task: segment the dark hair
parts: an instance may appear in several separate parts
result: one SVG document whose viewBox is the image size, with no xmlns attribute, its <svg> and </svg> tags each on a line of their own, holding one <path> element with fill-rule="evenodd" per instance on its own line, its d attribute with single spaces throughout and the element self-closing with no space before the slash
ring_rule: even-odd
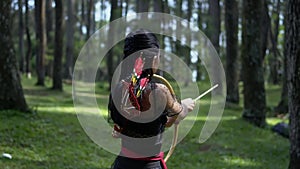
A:
<svg viewBox="0 0 300 169">
<path fill-rule="evenodd" d="M 151 32 L 145 29 L 138 29 L 137 31 L 129 33 L 126 38 L 125 40 L 124 49 L 124 59 L 130 55 L 138 51 L 149 48 L 159 49 L 159 42 L 156 36 Z"/>
<path fill-rule="evenodd" d="M 159 42 L 155 34 L 145 29 L 139 29 L 135 31 L 128 34 L 125 39 L 123 54 L 124 54 L 123 59 L 123 60 L 127 59 L 125 60 L 127 61 L 122 63 L 122 67 L 121 78 L 125 78 L 130 75 L 131 75 L 135 61 L 140 55 L 141 53 L 137 51 L 143 51 L 143 53 L 142 57 L 145 61 L 145 66 L 146 68 L 150 68 L 153 60 L 153 57 L 159 53 Z M 144 69 L 143 72 L 142 76 L 146 76 L 151 75 L 152 77 L 152 69 Z M 130 58 L 127 57 L 130 56 Z"/>
</svg>

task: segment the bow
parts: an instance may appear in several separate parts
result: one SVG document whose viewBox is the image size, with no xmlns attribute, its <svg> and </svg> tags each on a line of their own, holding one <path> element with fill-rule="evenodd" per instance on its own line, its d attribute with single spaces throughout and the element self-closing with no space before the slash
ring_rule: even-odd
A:
<svg viewBox="0 0 300 169">
<path fill-rule="evenodd" d="M 168 153 L 165 158 L 164 161 L 167 162 L 167 161 L 170 157 L 174 151 L 177 143 L 178 137 L 178 126 L 179 128 L 178 124 L 174 124 L 174 130 L 172 143 Z M 163 77 L 159 75 L 155 74 L 153 74 L 153 77 L 158 79 L 164 83 L 167 87 L 170 90 L 171 94 L 175 95 L 175 93 L 170 83 Z"/>
</svg>

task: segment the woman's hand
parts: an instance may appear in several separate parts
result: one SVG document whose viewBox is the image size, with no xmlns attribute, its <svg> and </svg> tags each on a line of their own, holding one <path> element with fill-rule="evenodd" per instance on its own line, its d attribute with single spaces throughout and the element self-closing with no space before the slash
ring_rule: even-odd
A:
<svg viewBox="0 0 300 169">
<path fill-rule="evenodd" d="M 187 99 L 183 99 L 181 102 L 182 106 L 183 106 L 183 110 L 182 111 L 178 116 L 175 122 L 175 124 L 179 124 L 179 122 L 185 118 L 188 114 L 188 112 L 190 112 L 194 109 L 195 105 L 195 101 L 191 98 L 185 98 Z"/>
<path fill-rule="evenodd" d="M 190 112 L 194 109 L 195 105 L 195 101 L 191 98 L 187 98 L 181 101 L 182 105 L 185 105 L 188 111 L 189 112 Z"/>
</svg>

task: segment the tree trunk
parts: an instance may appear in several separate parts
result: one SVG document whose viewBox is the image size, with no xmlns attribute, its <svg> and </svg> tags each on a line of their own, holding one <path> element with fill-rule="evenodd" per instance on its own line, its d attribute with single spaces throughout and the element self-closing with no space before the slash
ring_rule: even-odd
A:
<svg viewBox="0 0 300 169">
<path fill-rule="evenodd" d="M 164 0 L 163 2 L 162 0 L 163 12 L 166 13 L 170 14 L 170 7 L 168 5 L 168 0 Z"/>
<path fill-rule="evenodd" d="M 288 104 L 287 87 L 287 61 L 286 54 L 284 54 L 283 72 L 282 83 L 281 95 L 281 99 L 280 101 L 275 109 L 275 114 L 286 114 L 288 111 Z"/>
<path fill-rule="evenodd" d="M 37 46 L 36 65 L 37 77 L 37 81 L 36 85 L 44 86 L 45 73 L 45 69 L 44 64 L 45 66 L 46 45 L 46 35 L 45 12 L 45 1 L 35 0 L 36 15 L 36 19 L 37 39 Z"/>
<path fill-rule="evenodd" d="M 225 0 L 225 17 L 226 39 L 226 70 L 227 92 L 227 96 L 226 101 L 232 103 L 239 103 L 239 99 L 238 74 L 238 2 L 235 0 Z"/>
<path fill-rule="evenodd" d="M 95 5 L 97 4 L 97 0 L 94 0 L 92 5 L 93 5 L 92 11 L 92 15 L 91 18 L 92 16 L 91 21 L 91 34 L 95 33 L 96 29 L 96 20 L 95 22 L 96 16 L 96 12 Z M 121 10 L 123 9 L 121 8 L 120 8 Z"/>
<path fill-rule="evenodd" d="M 161 49 L 164 50 L 165 50 L 169 39 L 170 47 L 171 45 L 171 49 L 172 53 L 174 51 L 174 47 L 172 46 L 175 46 L 171 43 L 170 42 L 172 42 L 172 38 L 168 36 L 163 35 L 161 45 Z M 170 10 L 171 11 L 169 6 L 168 5 L 168 0 L 161 0 L 162 6 L 162 12 L 165 13 L 170 14 Z M 167 60 L 163 57 L 161 57 L 161 65 L 163 66 L 164 70 L 165 68 L 168 64 Z M 165 20 L 164 19 L 163 24 L 164 29 L 165 29 L 167 24 L 170 24 Z M 158 73 L 163 76 L 164 74 L 164 72 L 162 71 Z M 170 68 L 172 69 L 172 65 Z M 172 29 L 171 31 L 173 32 Z M 171 69 L 170 72 L 172 71 Z"/>
<path fill-rule="evenodd" d="M 274 35 L 272 31 L 272 26 L 271 19 L 269 15 L 269 11 L 268 4 L 267 0 L 263 0 L 263 13 L 262 17 L 263 21 L 261 22 L 265 23 L 261 25 L 262 46 L 262 58 L 265 58 L 266 52 L 267 49 L 269 48 L 268 45 L 270 43 L 272 44 L 270 48 L 273 54 L 273 56 L 269 58 L 270 74 L 270 79 L 274 85 L 278 83 L 278 75 L 277 71 L 279 68 L 278 69 L 277 48 L 277 44 L 275 44 L 275 39 Z"/>
<path fill-rule="evenodd" d="M 28 21 L 29 13 L 28 0 L 25 0 L 25 24 L 26 30 L 27 44 L 26 61 L 26 74 L 27 78 L 31 78 L 31 68 L 30 64 L 32 52 L 32 45 L 29 29 L 29 19 Z"/>
<path fill-rule="evenodd" d="M 187 33 L 184 33 L 186 41 L 187 46 L 184 46 L 184 55 L 187 66 L 191 67 L 192 62 L 191 61 L 191 44 L 192 40 L 191 37 L 191 33 L 189 32 L 185 32 Z M 187 10 L 188 30 L 190 30 L 191 26 L 190 21 L 191 23 L 192 16 L 193 4 L 193 0 L 188 0 L 187 5 Z M 192 81 L 191 77 L 190 77 L 188 72 L 186 78 L 185 76 L 185 81 L 184 85 L 187 86 L 188 86 L 189 82 Z"/>
<path fill-rule="evenodd" d="M 148 12 L 149 8 L 150 1 L 148 0 L 138 0 L 136 1 L 137 5 L 137 13 L 144 12 Z"/>
<path fill-rule="evenodd" d="M 154 2 L 153 0 L 153 11 L 156 12 L 161 12 L 162 14 L 163 10 L 163 2 L 162 0 L 158 0 Z M 157 37 L 160 43 L 160 49 L 164 50 L 164 40 L 165 36 L 164 35 L 161 35 L 157 36 Z M 164 57 L 160 57 L 160 64 L 162 67 L 162 69 L 164 69 L 165 63 Z M 161 18 L 156 16 L 155 19 L 156 20 L 158 21 L 162 19 Z M 161 28 L 165 25 L 164 20 L 163 21 Z M 163 72 L 161 71 L 159 72 L 157 72 L 161 75 L 163 75 Z"/>
<path fill-rule="evenodd" d="M 271 29 L 271 25 L 270 18 L 268 12 L 268 7 L 267 0 L 262 0 L 263 7 L 262 8 L 262 12 L 260 18 L 261 16 L 261 22 L 264 24 L 260 24 L 261 40 L 261 50 L 262 50 L 261 54 L 262 60 L 264 60 L 266 53 L 266 52 L 268 45 L 269 30 Z"/>
<path fill-rule="evenodd" d="M 105 7 L 104 0 L 101 0 L 100 3 L 101 3 L 100 10 L 100 26 L 101 28 L 104 24 L 105 26 L 105 20 L 106 16 Z M 125 3 L 127 4 L 126 6 L 127 12 L 128 10 L 128 4 L 129 6 L 128 2 Z M 129 0 L 125 0 L 127 1 Z M 127 16 L 126 14 L 125 16 Z"/>
<path fill-rule="evenodd" d="M 186 42 L 188 46 L 186 47 L 186 51 L 185 55 L 186 59 L 186 64 L 189 66 L 191 66 L 191 50 L 190 46 L 191 48 L 191 43 L 192 39 L 191 38 L 191 34 L 189 33 L 184 34 L 186 35 Z M 191 24 L 190 24 L 192 17 L 193 4 L 193 0 L 188 0 L 188 4 L 187 8 L 188 6 L 187 12 L 188 28 L 189 29 L 191 28 Z"/>
<path fill-rule="evenodd" d="M 210 0 L 208 1 L 209 7 L 208 11 L 209 17 L 208 24 L 207 26 L 208 30 L 207 32 L 211 42 L 216 50 L 217 54 L 220 54 L 220 47 L 219 43 L 220 43 L 219 39 L 220 35 L 220 21 L 221 23 L 220 14 L 220 0 Z M 218 81 L 215 82 L 219 84 L 219 88 L 223 88 L 220 75 L 221 74 L 220 70 L 216 69 L 213 69 L 212 74 L 213 72 L 213 75 Z M 216 94 L 221 95 L 222 93 L 222 91 L 217 89 Z"/>
<path fill-rule="evenodd" d="M 74 0 L 68 0 L 68 7 L 67 12 L 68 16 L 66 34 L 67 34 L 66 51 L 66 57 L 65 74 L 65 78 L 70 80 L 72 79 L 73 69 L 74 48 L 74 30 L 75 24 L 74 26 L 75 20 L 74 15 L 75 17 L 74 10 Z"/>
<path fill-rule="evenodd" d="M 219 52 L 219 45 L 220 27 L 220 5 L 219 0 L 209 0 L 209 15 L 208 32 L 208 36 L 210 39 L 217 52 L 218 54 Z"/>
<path fill-rule="evenodd" d="M 300 169 L 300 91 L 300 50 L 299 46 L 300 42 L 300 0 L 287 0 L 287 13 L 286 28 L 287 34 L 286 38 L 287 38 L 285 43 L 287 51 L 287 61 L 288 65 L 287 69 L 288 77 L 287 81 L 288 87 L 288 104 L 290 116 L 289 120 L 290 138 L 290 158 L 289 169 Z"/>
<path fill-rule="evenodd" d="M 281 95 L 281 99 L 276 108 L 275 109 L 275 114 L 284 114 L 288 113 L 288 104 L 287 83 L 287 75 L 288 77 L 287 70 L 287 51 L 286 46 L 285 46 L 283 58 L 283 67 L 282 84 Z M 285 28 L 285 42 L 287 38 L 287 34 L 286 25 Z"/>
<path fill-rule="evenodd" d="M 176 22 L 176 31 L 175 29 L 176 35 L 175 48 L 175 52 L 177 56 L 184 56 L 183 49 L 180 42 L 181 42 L 182 38 L 182 26 L 180 21 L 178 19 Z M 176 16 L 181 17 L 182 17 L 182 5 L 183 1 L 181 0 L 176 0 L 176 5 L 175 12 Z M 170 42 L 172 42 L 171 40 Z"/>
<path fill-rule="evenodd" d="M 9 109 L 14 109 L 22 111 L 29 111 L 23 94 L 23 90 L 20 81 L 20 77 L 18 71 L 16 57 L 14 53 L 11 32 L 11 25 L 12 21 L 11 14 L 11 0 L 1 0 L 0 3 L 0 37 L 1 35 L 0 42 L 0 75 L 1 73 L 0 80 L 0 110 Z"/>
<path fill-rule="evenodd" d="M 137 6 L 137 13 L 148 12 L 149 10 L 149 8 L 150 0 L 136 0 Z M 149 15 L 143 15 L 142 18 L 139 19 L 143 20 L 147 20 L 147 16 Z"/>
<path fill-rule="evenodd" d="M 52 42 L 51 32 L 53 31 L 53 15 L 52 0 L 46 0 L 46 32 L 48 44 Z"/>
<path fill-rule="evenodd" d="M 48 55 L 54 55 L 53 50 L 51 49 L 53 49 L 55 45 L 53 40 L 55 35 L 53 35 L 53 20 L 54 15 L 53 13 L 55 12 L 52 6 L 52 4 L 53 0 L 43 0 L 46 1 L 46 5 L 45 9 L 46 13 L 45 15 L 46 17 L 45 21 L 46 25 L 46 36 L 47 40 L 46 41 L 48 46 L 50 50 L 47 50 L 46 48 L 46 53 L 48 53 Z M 53 78 L 53 62 L 52 60 L 48 60 L 50 61 L 46 62 L 45 69 L 45 76 L 48 76 Z"/>
<path fill-rule="evenodd" d="M 85 24 L 85 19 L 86 21 L 85 16 L 85 0 L 81 0 L 81 17 L 79 29 L 81 37 L 83 37 L 83 28 Z"/>
<path fill-rule="evenodd" d="M 19 56 L 20 58 L 19 63 L 19 68 L 22 73 L 26 72 L 24 71 L 25 67 L 24 50 L 24 30 L 23 13 L 23 0 L 18 0 L 19 16 Z"/>
<path fill-rule="evenodd" d="M 202 26 L 203 19 L 202 18 L 203 15 L 201 14 L 203 13 L 202 8 L 202 2 L 203 4 L 202 0 L 200 1 L 201 0 L 197 1 L 197 7 L 198 5 L 197 13 L 198 17 L 197 15 L 197 24 L 200 30 L 202 31 L 203 27 Z M 201 60 L 198 56 L 197 60 L 198 59 L 196 66 L 197 73 L 196 80 L 197 81 L 201 81 L 202 72 L 201 71 Z"/>
<path fill-rule="evenodd" d="M 124 12 L 123 5 L 123 1 L 125 0 L 119 0 L 119 5 L 118 3 L 120 16 L 123 16 L 123 10 Z"/>
<path fill-rule="evenodd" d="M 86 36 L 86 40 L 88 40 L 91 34 L 91 28 L 92 20 L 93 4 L 93 0 L 89 0 L 88 3 L 87 19 L 87 23 L 86 28 L 87 32 Z"/>
<path fill-rule="evenodd" d="M 63 4 L 62 0 L 55 0 L 55 48 L 54 55 L 53 74 L 53 85 L 52 89 L 63 91 L 62 78 L 62 64 L 63 44 Z"/>
<path fill-rule="evenodd" d="M 129 0 L 125 0 L 125 4 L 126 3 L 124 16 L 127 17 L 128 12 L 129 8 Z M 160 0 L 157 2 L 159 3 L 162 1 Z M 155 8 L 154 11 L 155 13 Z"/>
<path fill-rule="evenodd" d="M 278 41 L 279 30 L 280 16 L 281 0 L 276 0 L 276 4 L 275 5 L 277 6 L 273 6 L 274 10 L 273 8 L 273 15 L 275 15 L 274 24 L 273 32 L 274 34 L 275 39 L 274 40 L 277 47 Z"/>
<path fill-rule="evenodd" d="M 287 49 L 286 44 L 285 42 L 283 57 L 283 66 L 282 83 L 281 95 L 281 99 L 280 101 L 275 109 L 275 114 L 284 114 L 288 113 L 288 105 L 287 82 L 287 63 Z M 286 43 L 287 39 L 287 27 L 285 26 L 284 40 Z M 287 16 L 285 15 L 284 21 L 284 25 L 288 24 L 287 23 Z"/>
<path fill-rule="evenodd" d="M 108 79 L 109 84 L 111 85 L 111 84 L 113 73 L 114 69 L 113 71 L 114 66 L 113 62 L 114 54 L 113 48 L 109 50 L 106 65 L 107 65 Z M 111 11 L 110 22 L 111 22 L 117 18 L 118 8 L 118 0 L 112 0 L 111 3 Z M 114 32 L 116 28 L 111 25 L 110 24 L 109 31 L 109 35 L 110 39 L 108 41 L 109 43 L 113 41 L 114 36 Z"/>
<path fill-rule="evenodd" d="M 243 82 L 244 88 L 243 92 L 244 96 L 244 103 L 243 118 L 253 124 L 257 126 L 261 127 L 265 126 L 266 102 L 265 90 L 264 85 L 264 75 L 262 53 L 262 42 L 260 29 L 262 24 L 261 19 L 263 6 L 263 2 L 261 1 L 243 0 L 243 12 L 242 35 L 242 64 Z"/>
<path fill-rule="evenodd" d="M 280 62 L 278 58 L 279 52 L 277 48 L 279 31 L 280 12 L 280 8 L 281 4 L 280 0 L 277 0 L 273 2 L 273 5 L 272 16 L 275 16 L 275 18 L 273 22 L 273 29 L 270 29 L 271 38 L 272 46 L 272 50 L 273 56 L 270 61 L 270 74 L 271 82 L 274 84 L 278 84 L 280 79 L 279 76 L 278 71 L 280 68 Z M 270 23 L 271 25 L 271 20 Z"/>
</svg>

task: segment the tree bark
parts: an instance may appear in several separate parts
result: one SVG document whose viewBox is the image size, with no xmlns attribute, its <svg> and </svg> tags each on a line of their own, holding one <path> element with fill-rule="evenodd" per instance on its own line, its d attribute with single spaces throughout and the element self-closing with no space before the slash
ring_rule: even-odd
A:
<svg viewBox="0 0 300 169">
<path fill-rule="evenodd" d="M 288 65 L 287 69 L 288 77 L 287 81 L 288 87 L 288 104 L 290 116 L 289 118 L 290 140 L 290 156 L 289 169 L 300 169 L 300 91 L 300 50 L 299 46 L 300 42 L 300 0 L 287 0 L 287 13 L 286 28 L 287 38 L 285 43 L 287 51 L 287 61 Z"/>
<path fill-rule="evenodd" d="M 46 0 L 46 32 L 48 44 L 52 42 L 51 32 L 53 31 L 53 15 L 52 0 Z"/>
<path fill-rule="evenodd" d="M 209 6 L 208 13 L 209 15 L 207 27 L 207 34 L 209 38 L 217 53 L 218 54 L 220 54 L 220 39 L 219 41 L 220 35 L 220 26 L 221 22 L 220 15 L 220 0 L 209 0 L 208 2 Z M 219 84 L 219 88 L 223 88 L 220 75 L 221 74 L 220 70 L 216 69 L 213 69 L 212 74 L 213 72 L 213 75 L 217 81 L 215 82 Z M 220 95 L 222 94 L 221 90 L 217 90 L 216 93 L 216 94 Z"/>
<path fill-rule="evenodd" d="M 32 45 L 30 33 L 29 28 L 29 19 L 28 21 L 29 13 L 28 0 L 25 0 L 25 22 L 26 34 L 27 44 L 26 61 L 26 74 L 27 78 L 31 78 L 31 64 L 30 64 L 32 52 Z"/>
<path fill-rule="evenodd" d="M 24 50 L 24 30 L 23 13 L 23 0 L 18 0 L 19 16 L 19 60 L 20 58 L 19 63 L 19 68 L 22 73 L 26 72 L 25 71 L 25 69 L 24 71 L 25 67 Z"/>
<path fill-rule="evenodd" d="M 168 5 L 168 0 L 164 0 L 163 2 L 162 0 L 163 12 L 166 13 L 170 14 L 170 7 Z"/>
<path fill-rule="evenodd" d="M 275 109 L 275 114 L 284 114 L 288 113 L 288 102 L 287 85 L 287 57 L 285 53 L 283 57 L 283 61 L 284 59 L 283 67 L 282 84 L 281 95 L 281 99 L 276 108 Z"/>
<path fill-rule="evenodd" d="M 137 6 L 137 13 L 144 12 L 148 12 L 149 8 L 150 1 L 148 0 L 136 0 Z"/>
<path fill-rule="evenodd" d="M 153 11 L 156 12 L 163 12 L 163 1 L 161 0 L 156 0 L 158 1 L 153 1 Z M 161 35 L 157 36 L 157 37 L 159 41 L 161 46 L 160 47 L 163 51 L 164 49 L 164 40 L 165 36 L 164 35 Z M 162 67 L 163 69 L 165 65 L 165 61 L 163 57 L 160 57 L 160 64 Z M 161 20 L 161 18 L 156 16 L 155 20 L 159 20 L 157 21 Z M 163 23 L 161 27 L 162 28 L 163 28 L 165 24 L 163 20 Z M 158 73 L 161 75 L 163 75 L 163 72 L 161 71 Z"/>
<path fill-rule="evenodd" d="M 53 71 L 53 85 L 52 89 L 63 91 L 62 78 L 62 64 L 63 44 L 63 4 L 62 0 L 55 0 L 55 45 Z"/>
<path fill-rule="evenodd" d="M 239 99 L 238 74 L 238 2 L 235 0 L 225 0 L 225 17 L 226 39 L 226 70 L 227 92 L 227 96 L 226 101 L 232 103 L 239 103 Z"/>
<path fill-rule="evenodd" d="M 86 28 L 87 32 L 86 36 L 86 40 L 88 40 L 91 34 L 92 19 L 93 5 L 93 0 L 89 0 L 88 3 L 87 19 L 87 23 Z"/>
<path fill-rule="evenodd" d="M 242 64 L 243 82 L 244 88 L 243 92 L 244 96 L 244 103 L 243 118 L 253 124 L 257 126 L 261 127 L 265 126 L 266 106 L 266 100 L 264 84 L 264 72 L 263 67 L 262 48 L 262 43 L 261 34 L 260 30 L 262 22 L 261 18 L 262 14 L 263 6 L 263 2 L 261 1 L 243 0 L 243 12 L 242 35 Z"/>
<path fill-rule="evenodd" d="M 86 21 L 85 16 L 85 0 L 81 0 L 81 17 L 79 29 L 81 37 L 83 37 L 83 28 L 85 24 L 85 19 Z"/>
<path fill-rule="evenodd" d="M 68 0 L 68 7 L 67 12 L 68 16 L 66 33 L 67 37 L 66 48 L 66 57 L 65 74 L 65 78 L 70 80 L 72 79 L 73 71 L 73 67 L 74 49 L 74 30 L 75 24 L 74 26 L 75 21 L 74 6 L 74 0 Z"/>
<path fill-rule="evenodd" d="M 12 21 L 11 14 L 11 0 L 2 0 L 0 3 L 0 38 L 0 75 L 1 73 L 0 80 L 0 110 L 9 109 L 14 109 L 22 111 L 28 111 L 28 107 L 24 97 L 17 66 L 17 62 L 15 54 L 13 49 L 13 45 L 11 31 L 11 25 Z"/>
<path fill-rule="evenodd" d="M 177 20 L 176 23 L 176 31 L 175 29 L 176 35 L 175 48 L 175 52 L 177 56 L 184 56 L 183 47 L 181 46 L 182 34 L 182 27 L 181 22 Z M 176 5 L 175 12 L 176 16 L 181 17 L 182 17 L 182 5 L 183 1 L 181 0 L 176 0 Z M 172 42 L 171 40 L 170 42 Z"/>
<path fill-rule="evenodd" d="M 288 113 L 288 105 L 287 82 L 287 63 L 287 50 L 286 43 L 284 44 L 283 61 L 283 66 L 282 83 L 281 95 L 281 99 L 280 101 L 275 109 L 275 114 L 284 114 Z M 286 42 L 287 38 L 287 28 L 285 25 L 284 36 L 284 42 Z M 287 19 L 287 15 L 285 13 L 284 21 L 284 25 L 288 24 L 286 23 Z"/>
<path fill-rule="evenodd" d="M 263 23 L 261 26 L 262 46 L 262 58 L 265 58 L 266 54 L 266 50 L 269 49 L 271 50 L 273 54 L 272 57 L 269 58 L 270 74 L 270 79 L 274 85 L 278 83 L 277 72 L 278 69 L 277 48 L 274 35 L 272 31 L 272 26 L 271 19 L 269 15 L 268 1 L 267 0 L 263 0 L 263 13 L 262 17 L 264 25 Z M 269 43 L 271 44 L 271 48 L 269 47 Z"/>
<path fill-rule="evenodd" d="M 280 80 L 279 76 L 278 71 L 280 68 L 280 62 L 278 58 L 278 55 L 280 55 L 277 47 L 278 41 L 279 30 L 280 12 L 280 8 L 281 4 L 280 0 L 275 0 L 277 1 L 273 1 L 273 5 L 272 16 L 275 16 L 275 18 L 273 22 L 273 29 L 270 29 L 270 34 L 272 45 L 272 50 L 273 56 L 270 61 L 270 74 L 271 82 L 274 84 L 278 84 Z M 270 24 L 271 26 L 271 22 L 270 20 Z"/>
<path fill-rule="evenodd" d="M 171 37 L 170 37 L 163 35 L 162 37 L 161 46 L 160 48 L 164 50 L 165 50 L 166 47 L 168 42 L 166 41 L 172 42 L 172 41 Z M 170 8 L 168 4 L 168 0 L 161 0 L 162 6 L 162 12 L 165 13 L 170 14 Z M 167 62 L 167 60 L 163 57 L 161 57 L 161 64 L 163 67 L 164 68 L 168 65 Z M 163 30 L 164 29 L 168 26 L 165 26 L 169 23 L 165 20 L 163 22 L 163 28 L 164 26 Z M 171 42 L 170 46 L 171 44 L 171 49 L 172 53 L 174 51 L 174 47 L 172 46 L 174 46 Z M 160 71 L 159 74 L 163 76 L 164 75 L 164 71 Z M 171 68 L 172 70 L 172 65 Z"/>
<path fill-rule="evenodd" d="M 113 64 L 114 53 L 113 48 L 109 50 L 107 60 L 106 62 L 108 75 L 108 81 L 111 87 L 111 83 L 113 74 L 114 62 Z M 112 0 L 111 3 L 111 11 L 110 22 L 111 22 L 117 18 L 118 10 L 118 0 Z M 109 31 L 109 37 L 108 43 L 111 43 L 113 40 L 114 36 L 114 32 L 116 28 L 111 25 L 110 24 Z"/>
<path fill-rule="evenodd" d="M 184 33 L 186 40 L 186 42 L 187 46 L 184 46 L 184 55 L 187 66 L 191 67 L 192 62 L 191 61 L 191 42 L 192 44 L 191 33 L 189 32 L 185 32 L 187 33 Z M 190 24 L 192 17 L 193 4 L 193 0 L 188 0 L 187 5 L 187 11 L 188 29 L 192 28 L 191 27 L 191 24 Z M 192 80 L 188 72 L 186 78 L 185 76 L 185 81 L 184 85 L 187 86 L 188 86 L 189 82 Z"/>
<path fill-rule="evenodd" d="M 262 60 L 264 60 L 266 53 L 266 51 L 268 47 L 268 41 L 269 33 L 271 28 L 271 24 L 270 19 L 268 12 L 268 7 L 267 0 L 262 0 L 262 4 L 263 4 L 261 16 L 261 22 L 264 24 L 260 24 L 261 40 L 261 50 L 262 50 L 261 54 Z"/>
<path fill-rule="evenodd" d="M 208 32 L 208 36 L 210 39 L 218 54 L 219 52 L 219 45 L 220 27 L 220 5 L 219 0 L 210 0 L 208 1 L 209 5 L 209 15 Z"/>
<path fill-rule="evenodd" d="M 200 1 L 201 0 L 197 1 L 197 7 L 198 5 L 197 14 L 197 24 L 200 30 L 202 31 L 203 27 L 202 26 L 203 19 L 201 18 L 203 17 L 202 12 L 203 14 L 202 8 L 202 4 L 203 4 L 202 0 Z M 202 80 L 201 77 L 202 79 L 201 75 L 202 77 L 201 66 L 201 58 L 200 60 L 198 56 L 197 60 L 198 59 L 196 66 L 197 72 L 196 81 L 200 81 Z"/>
<path fill-rule="evenodd" d="M 125 17 L 127 17 L 127 14 L 129 9 L 129 0 L 125 0 L 126 6 L 125 6 L 125 13 L 124 14 Z M 159 4 L 161 2 L 161 0 L 158 1 Z M 154 9 L 154 12 L 155 12 L 155 9 Z M 154 7 L 155 8 L 155 7 Z"/>
<path fill-rule="evenodd" d="M 46 45 L 46 32 L 45 13 L 45 1 L 35 0 L 36 16 L 36 20 L 37 40 L 37 50 L 36 63 L 37 81 L 36 85 L 44 86 L 45 72 L 45 65 Z"/>
<path fill-rule="evenodd" d="M 93 5 L 92 15 L 91 18 L 92 16 L 91 21 L 91 34 L 95 33 L 96 29 L 96 20 L 95 22 L 96 16 L 96 9 L 95 9 L 97 2 L 97 0 L 94 0 L 92 5 Z M 122 10 L 122 8 L 119 9 Z"/>
<path fill-rule="evenodd" d="M 150 0 L 136 0 L 137 12 L 138 13 L 144 12 L 148 12 L 149 10 L 149 8 Z M 140 17 L 141 20 L 146 20 L 148 16 L 149 15 L 143 15 L 141 19 Z"/>
<path fill-rule="evenodd" d="M 191 38 L 191 34 L 190 33 L 186 33 L 186 41 L 188 46 L 186 47 L 186 51 L 185 55 L 186 59 L 186 64 L 189 66 L 191 66 L 191 47 L 190 49 L 192 40 Z M 192 18 L 193 4 L 193 0 L 188 0 L 188 3 L 187 8 L 188 6 L 187 12 L 188 28 L 189 29 L 191 28 L 191 24 L 190 23 Z"/>
<path fill-rule="evenodd" d="M 105 20 L 106 16 L 105 7 L 104 0 L 101 0 L 101 4 L 100 8 L 101 12 L 100 13 L 100 26 L 101 28 L 104 24 L 105 26 Z M 128 2 L 125 3 L 127 4 L 126 6 L 127 12 L 128 10 L 128 4 L 129 6 Z M 126 14 L 125 16 L 127 16 Z"/>
<path fill-rule="evenodd" d="M 277 47 L 278 41 L 279 30 L 280 18 L 281 4 L 281 0 L 276 0 L 276 3 L 274 2 L 275 3 L 273 7 L 274 8 L 272 13 L 273 13 L 274 16 L 275 14 L 275 18 L 273 24 L 274 22 L 273 34 L 274 32 L 274 38 L 275 36 L 274 40 Z"/>
</svg>

